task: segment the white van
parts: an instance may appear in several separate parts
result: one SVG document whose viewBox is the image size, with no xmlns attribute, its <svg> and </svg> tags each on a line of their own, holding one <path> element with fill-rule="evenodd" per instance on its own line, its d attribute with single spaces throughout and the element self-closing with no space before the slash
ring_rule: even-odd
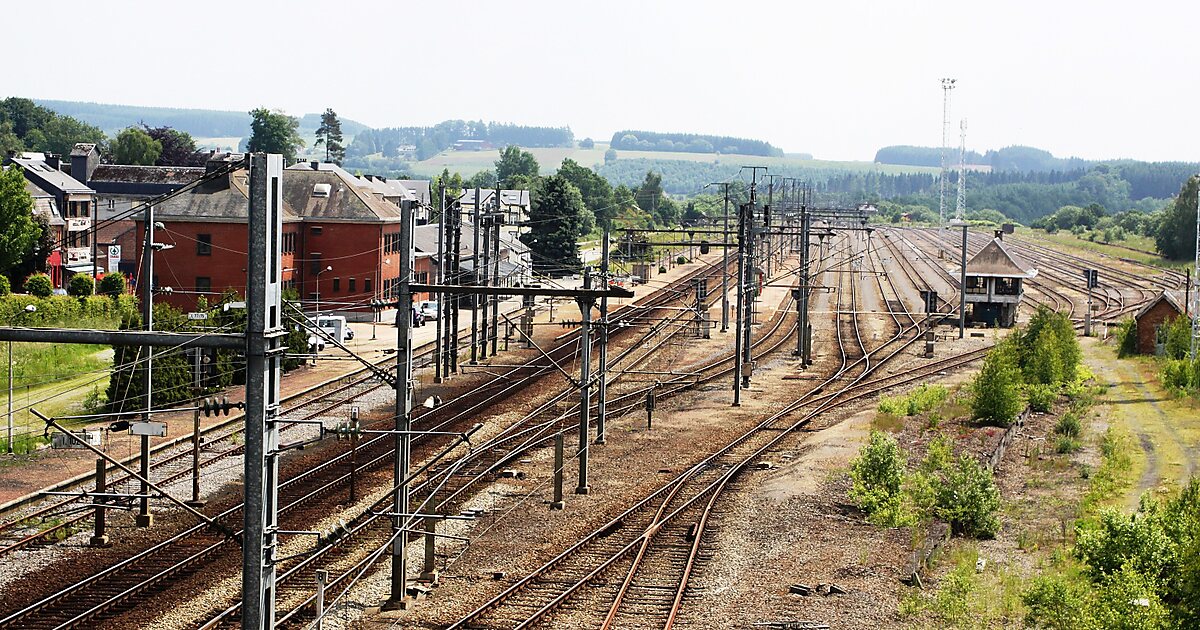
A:
<svg viewBox="0 0 1200 630">
<path fill-rule="evenodd" d="M 354 338 L 354 331 L 350 329 L 344 316 L 334 315 L 320 315 L 315 319 L 315 323 L 325 332 L 331 337 L 338 340 L 343 343 Z"/>
</svg>

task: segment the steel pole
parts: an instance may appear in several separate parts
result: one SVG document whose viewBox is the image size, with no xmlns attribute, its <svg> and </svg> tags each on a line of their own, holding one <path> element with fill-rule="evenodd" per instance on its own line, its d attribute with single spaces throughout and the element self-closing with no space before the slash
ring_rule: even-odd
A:
<svg viewBox="0 0 1200 630">
<path fill-rule="evenodd" d="M 728 267 L 729 255 L 729 184 L 725 182 L 724 188 L 723 221 L 724 221 L 723 232 L 722 275 L 722 325 L 721 332 L 727 332 L 729 327 Z"/>
<path fill-rule="evenodd" d="M 12 407 L 13 389 L 13 370 L 12 347 L 12 341 L 7 342 L 8 350 L 8 388 L 7 411 L 7 454 L 14 454 L 13 438 L 14 440 L 14 427 Z"/>
<path fill-rule="evenodd" d="M 966 302 L 966 276 L 968 228 L 965 224 L 962 228 L 962 241 L 960 263 L 961 267 L 960 272 L 960 289 L 959 322 L 959 339 L 965 338 L 965 324 L 966 318 L 965 314 Z"/>
<path fill-rule="evenodd" d="M 147 205 L 145 213 L 145 239 L 143 251 L 143 262 L 141 283 L 143 327 L 147 331 L 153 331 L 153 268 L 154 246 L 154 205 Z M 143 378 L 145 409 L 142 419 L 145 423 L 151 421 L 152 401 L 152 363 L 153 347 L 148 345 L 141 348 L 145 354 Z M 149 527 L 153 522 L 153 518 L 149 511 L 148 486 L 143 480 L 140 487 L 139 511 L 135 520 L 137 527 Z M 143 479 L 149 479 L 149 436 L 142 435 L 140 441 L 140 473 Z"/>
<path fill-rule="evenodd" d="M 588 483 L 588 428 L 590 417 L 590 360 L 591 344 L 590 335 L 591 309 L 594 297 L 582 296 L 577 299 L 581 314 L 580 357 L 580 401 L 579 424 L 579 447 L 578 454 L 579 464 L 576 494 L 588 494 L 590 490 Z M 587 266 L 584 270 L 583 289 L 591 289 L 591 268 Z"/>
<path fill-rule="evenodd" d="M 607 294 L 600 298 L 599 315 L 599 329 L 598 396 L 597 434 L 596 444 L 606 444 L 606 412 L 607 380 L 608 308 Z M 605 227 L 602 238 L 601 281 L 606 290 L 609 286 L 610 278 L 610 252 L 611 246 L 609 230 Z"/>
<path fill-rule="evenodd" d="M 743 334 L 742 330 L 745 323 L 745 319 L 742 314 L 746 307 L 745 300 L 744 274 L 746 241 L 745 228 L 746 205 L 739 206 L 738 225 L 737 269 L 735 316 L 735 368 L 733 378 L 733 406 L 740 406 L 742 382 L 741 373 L 743 369 L 743 356 L 742 352 Z"/>
<path fill-rule="evenodd" d="M 412 317 L 400 317 L 398 321 L 395 399 L 395 428 L 397 432 L 394 438 L 395 457 L 394 464 L 394 508 L 397 516 L 393 517 L 394 541 L 392 545 L 391 584 L 390 604 L 401 605 L 407 595 L 407 556 L 408 526 L 403 515 L 409 514 L 409 490 L 407 481 L 410 463 L 412 395 Z M 399 309 L 404 312 L 411 312 L 412 297 L 410 288 L 413 264 L 413 245 L 412 241 L 413 219 L 411 202 L 405 201 L 401 205 L 400 269 L 399 286 Z"/>
</svg>

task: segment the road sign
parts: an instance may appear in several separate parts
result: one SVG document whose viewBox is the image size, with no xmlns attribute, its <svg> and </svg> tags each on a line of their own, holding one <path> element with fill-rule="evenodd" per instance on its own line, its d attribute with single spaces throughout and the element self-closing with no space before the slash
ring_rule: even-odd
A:
<svg viewBox="0 0 1200 630">
<path fill-rule="evenodd" d="M 186 315 L 188 320 L 196 321 L 200 321 L 207 320 L 208 316 L 206 312 L 190 312 Z"/>
<path fill-rule="evenodd" d="M 119 264 L 121 260 L 121 245 L 108 245 L 107 268 L 108 273 L 115 273 L 119 271 Z"/>
<path fill-rule="evenodd" d="M 159 437 L 167 437 L 167 427 L 166 423 L 160 422 L 134 422 L 130 424 L 130 433 L 133 435 Z"/>
<path fill-rule="evenodd" d="M 52 449 L 86 449 L 78 440 L 65 433 L 57 432 L 52 435 Z M 83 430 L 73 432 L 74 435 L 84 440 L 87 444 L 98 447 L 102 445 L 102 432 L 98 430 Z"/>
</svg>

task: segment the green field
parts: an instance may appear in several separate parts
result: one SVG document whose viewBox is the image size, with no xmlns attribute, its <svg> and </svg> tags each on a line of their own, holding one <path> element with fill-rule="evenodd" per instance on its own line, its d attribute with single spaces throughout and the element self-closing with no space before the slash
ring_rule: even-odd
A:
<svg viewBox="0 0 1200 630">
<path fill-rule="evenodd" d="M 837 169 L 851 171 L 876 171 L 889 174 L 927 172 L 936 173 L 938 168 L 895 165 L 881 165 L 866 161 L 829 161 L 788 157 L 775 157 L 646 151 L 618 151 L 618 159 L 676 160 L 707 163 L 722 162 L 744 165 L 788 166 L 814 168 Z M 488 151 L 445 151 L 427 160 L 414 163 L 411 168 L 414 174 L 428 176 L 440 174 L 445 168 L 467 177 L 485 169 L 492 169 L 499 156 L 499 150 Z M 570 158 L 582 165 L 590 167 L 602 163 L 609 144 L 597 142 L 593 149 L 570 148 L 532 148 L 527 150 L 534 155 L 540 165 L 542 174 L 552 174 L 565 158 Z"/>
</svg>

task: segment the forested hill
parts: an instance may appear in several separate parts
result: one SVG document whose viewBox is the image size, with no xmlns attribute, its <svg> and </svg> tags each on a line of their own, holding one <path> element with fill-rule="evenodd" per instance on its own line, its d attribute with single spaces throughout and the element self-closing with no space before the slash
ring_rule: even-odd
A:
<svg viewBox="0 0 1200 630">
<path fill-rule="evenodd" d="M 478 121 L 447 120 L 430 127 L 397 127 L 374 129 L 357 135 L 347 149 L 347 158 L 353 158 L 380 154 L 387 159 L 401 155 L 400 147 L 408 145 L 414 148 L 418 160 L 427 159 L 463 140 L 485 141 L 496 147 L 516 145 L 528 148 L 553 147 L 570 147 L 574 145 L 574 136 L 569 127 L 542 127 Z"/>
<path fill-rule="evenodd" d="M 773 146 L 766 141 L 733 137 L 682 133 L 665 133 L 629 130 L 623 130 L 613 134 L 610 144 L 612 149 L 625 150 L 732 154 L 780 157 L 784 155 L 782 149 Z"/>
<path fill-rule="evenodd" d="M 32 99 L 35 103 L 63 115 L 69 116 L 97 127 L 110 135 L 115 135 L 127 127 L 139 125 L 143 122 L 151 126 L 167 126 L 188 133 L 197 138 L 240 138 L 250 136 L 250 115 L 246 112 L 216 110 L 151 107 L 40 99 Z M 300 118 L 300 129 L 302 134 L 320 125 L 320 114 L 306 114 Z M 343 133 L 348 137 L 354 136 L 367 126 L 345 118 L 340 118 Z"/>
<path fill-rule="evenodd" d="M 1068 158 L 1057 158 L 1047 151 L 1028 146 L 1011 146 L 997 150 L 990 150 L 981 155 L 976 151 L 967 151 L 965 158 L 968 164 L 989 166 L 995 171 L 1030 171 L 1037 172 L 1062 171 L 1088 168 L 1097 162 L 1074 157 Z M 881 148 L 875 156 L 875 162 L 886 164 L 937 167 L 941 165 L 941 149 L 934 147 L 923 147 L 900 145 Z M 959 160 L 958 149 L 948 149 L 948 163 L 956 166 Z"/>
</svg>

